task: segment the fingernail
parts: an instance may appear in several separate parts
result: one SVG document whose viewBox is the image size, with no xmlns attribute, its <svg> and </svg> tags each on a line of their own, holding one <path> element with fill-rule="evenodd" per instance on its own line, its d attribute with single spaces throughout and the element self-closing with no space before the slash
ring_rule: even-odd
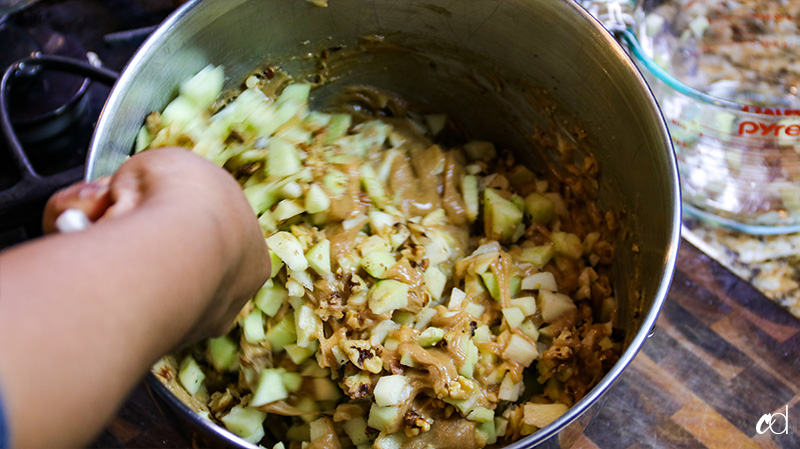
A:
<svg viewBox="0 0 800 449">
<path fill-rule="evenodd" d="M 85 200 L 93 200 L 107 193 L 109 188 L 108 182 L 106 178 L 101 179 L 87 183 L 82 186 L 78 194 L 79 198 Z"/>
</svg>

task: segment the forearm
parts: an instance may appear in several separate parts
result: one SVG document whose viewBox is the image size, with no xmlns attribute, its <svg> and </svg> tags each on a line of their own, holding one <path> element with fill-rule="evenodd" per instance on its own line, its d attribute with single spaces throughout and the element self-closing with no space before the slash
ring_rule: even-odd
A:
<svg viewBox="0 0 800 449">
<path fill-rule="evenodd" d="M 177 210 L 169 204 L 154 202 L 121 218 L 101 221 L 85 232 L 47 237 L 0 255 L 0 341 L 4 342 L 0 355 L 0 378 L 15 444 L 19 446 L 61 446 L 87 443 L 103 425 L 152 362 L 184 339 L 203 311 L 192 305 L 207 303 L 196 298 L 215 294 L 226 265 L 223 246 L 212 236 L 220 232 L 209 219 L 205 225 L 190 222 L 201 209 L 186 205 Z"/>
</svg>

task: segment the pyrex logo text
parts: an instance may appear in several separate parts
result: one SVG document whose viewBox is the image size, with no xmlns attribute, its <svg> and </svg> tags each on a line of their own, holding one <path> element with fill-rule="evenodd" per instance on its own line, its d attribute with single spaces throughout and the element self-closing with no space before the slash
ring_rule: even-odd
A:
<svg viewBox="0 0 800 449">
<path fill-rule="evenodd" d="M 782 434 L 788 434 L 788 405 L 786 405 L 785 412 L 784 414 L 779 413 L 771 414 L 765 414 L 761 417 L 756 425 L 756 430 L 758 434 L 763 434 L 768 430 L 777 435 Z M 782 417 L 783 430 L 779 432 L 781 422 L 777 417 Z"/>
<path fill-rule="evenodd" d="M 738 133 L 741 136 L 747 135 L 768 136 L 778 136 L 782 134 L 788 136 L 800 136 L 800 124 L 785 125 L 774 123 L 765 123 L 750 121 L 744 121 L 739 124 Z"/>
</svg>

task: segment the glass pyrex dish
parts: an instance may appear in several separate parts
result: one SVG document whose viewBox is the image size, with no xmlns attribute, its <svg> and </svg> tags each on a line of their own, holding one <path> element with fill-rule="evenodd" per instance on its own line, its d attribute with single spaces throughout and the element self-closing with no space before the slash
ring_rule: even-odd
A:
<svg viewBox="0 0 800 449">
<path fill-rule="evenodd" d="M 800 2 L 776 2 L 768 0 L 647 0 L 636 3 L 623 1 L 615 3 L 635 10 L 632 21 L 624 26 L 607 25 L 627 45 L 657 98 L 670 131 L 679 166 L 684 210 L 687 214 L 751 234 L 776 234 L 800 231 L 800 98 L 796 95 L 800 79 Z"/>
</svg>

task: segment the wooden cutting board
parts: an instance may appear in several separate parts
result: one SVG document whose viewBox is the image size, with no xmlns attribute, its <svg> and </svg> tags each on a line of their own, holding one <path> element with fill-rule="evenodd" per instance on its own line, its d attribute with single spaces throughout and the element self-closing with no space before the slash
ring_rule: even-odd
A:
<svg viewBox="0 0 800 449">
<path fill-rule="evenodd" d="M 654 334 L 608 395 L 606 403 L 574 447 L 590 449 L 689 448 L 730 449 L 743 448 L 800 448 L 800 321 L 684 240 L 680 248 L 674 280 Z M 180 428 L 178 424 L 161 413 L 144 388 L 139 386 L 114 420 L 92 446 L 107 448 L 193 447 L 194 443 Z M 764 414 L 772 414 L 772 427 L 758 424 Z"/>
<path fill-rule="evenodd" d="M 679 251 L 678 265 L 668 297 L 657 323 L 657 330 L 611 392 L 606 405 L 587 429 L 578 446 L 584 448 L 710 448 L 714 449 L 751 448 L 800 448 L 800 321 L 684 240 Z M 762 425 L 762 435 L 757 432 L 757 423 L 766 412 L 786 415 L 788 406 L 788 430 L 783 416 L 773 415 L 773 428 L 777 435 Z"/>
</svg>

